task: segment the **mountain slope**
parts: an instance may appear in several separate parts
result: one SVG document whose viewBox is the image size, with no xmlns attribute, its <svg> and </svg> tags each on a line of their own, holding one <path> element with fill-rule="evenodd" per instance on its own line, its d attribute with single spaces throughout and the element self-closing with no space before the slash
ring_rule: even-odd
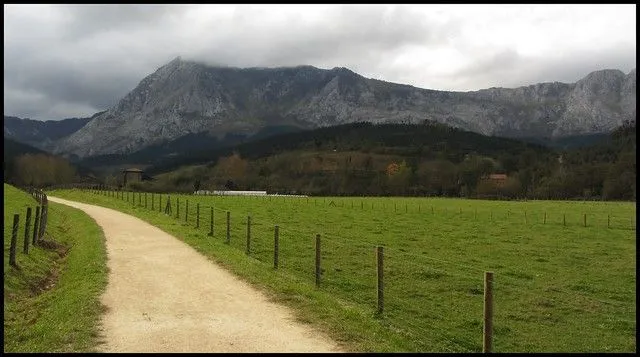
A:
<svg viewBox="0 0 640 357">
<path fill-rule="evenodd" d="M 89 118 L 71 118 L 57 121 L 53 120 L 44 121 L 34 120 L 26 118 L 25 119 L 4 115 L 4 138 L 14 140 L 37 147 L 44 150 L 50 150 L 53 142 L 71 134 L 83 127 L 94 117 L 101 113 L 99 113 Z"/>
<path fill-rule="evenodd" d="M 512 137 L 552 137 L 609 132 L 626 120 L 635 121 L 635 69 L 626 75 L 619 70 L 604 70 L 591 73 L 576 83 L 544 83 L 512 89 L 494 88 L 471 92 L 454 92 L 430 90 L 365 78 L 345 68 L 326 70 L 308 66 L 281 68 L 248 68 L 214 67 L 177 58 L 147 77 L 115 106 L 98 116 L 78 131 L 59 141 L 55 147 L 56 152 L 78 155 L 82 157 L 104 154 L 133 152 L 142 148 L 186 135 L 207 132 L 213 135 L 240 133 L 248 135 L 268 126 L 290 125 L 302 128 L 312 128 L 364 121 L 376 123 L 417 123 L 427 119 L 488 135 Z"/>
</svg>

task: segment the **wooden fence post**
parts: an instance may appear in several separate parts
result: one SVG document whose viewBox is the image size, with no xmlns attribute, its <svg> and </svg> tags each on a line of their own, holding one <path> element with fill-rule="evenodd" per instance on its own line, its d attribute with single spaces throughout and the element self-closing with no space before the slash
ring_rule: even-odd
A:
<svg viewBox="0 0 640 357">
<path fill-rule="evenodd" d="M 179 197 L 176 197 L 176 219 L 179 219 Z"/>
<path fill-rule="evenodd" d="M 148 208 L 147 201 L 147 192 L 145 192 L 144 195 L 144 207 L 147 208 Z"/>
<path fill-rule="evenodd" d="M 208 235 L 211 236 L 215 235 L 214 234 L 214 208 L 212 205 L 210 212 L 210 231 Z"/>
<path fill-rule="evenodd" d="M 247 216 L 247 233 L 246 250 L 246 254 L 249 255 L 250 253 L 250 238 L 251 234 L 250 233 L 251 221 L 251 217 L 249 216 Z"/>
<path fill-rule="evenodd" d="M 492 283 L 493 281 L 493 272 L 485 272 L 484 281 L 484 317 L 483 340 L 483 352 L 488 353 L 492 352 L 492 329 L 493 307 Z"/>
<path fill-rule="evenodd" d="M 30 229 L 30 224 L 32 212 L 32 208 L 28 206 L 26 214 L 25 228 L 24 243 L 24 253 L 27 254 L 29 253 Z"/>
<path fill-rule="evenodd" d="M 382 314 L 384 309 L 384 286 L 383 279 L 384 275 L 383 262 L 383 251 L 384 247 L 378 245 L 377 250 L 377 294 L 378 310 L 378 314 Z"/>
<path fill-rule="evenodd" d="M 607 215 L 608 219 L 607 224 L 607 228 L 610 228 L 610 214 Z"/>
<path fill-rule="evenodd" d="M 200 207 L 199 203 L 197 203 L 196 216 L 196 229 L 199 228 L 199 224 L 200 218 L 199 219 L 200 213 Z"/>
<path fill-rule="evenodd" d="M 151 210 L 154 210 L 154 194 L 152 191 L 151 198 Z"/>
<path fill-rule="evenodd" d="M 226 211 L 226 241 L 225 243 L 229 244 L 230 242 L 230 211 Z"/>
<path fill-rule="evenodd" d="M 139 204 L 137 205 L 142 206 L 142 192 L 138 192 L 138 202 Z"/>
<path fill-rule="evenodd" d="M 48 209 L 47 205 L 42 205 L 40 223 L 40 229 L 38 237 L 38 240 L 41 240 L 43 237 L 45 232 L 47 220 L 48 219 L 47 214 L 48 216 Z"/>
<path fill-rule="evenodd" d="M 17 267 L 16 260 L 16 252 L 17 238 L 19 226 L 19 214 L 14 214 L 13 220 L 12 233 L 10 247 L 9 262 L 11 266 Z"/>
<path fill-rule="evenodd" d="M 320 238 L 320 234 L 316 234 L 316 246 L 315 267 L 315 280 L 316 288 L 320 286 L 321 264 L 321 251 Z"/>
<path fill-rule="evenodd" d="M 545 210 L 544 215 L 543 224 L 546 224 L 547 214 Z"/>
<path fill-rule="evenodd" d="M 129 191 L 126 191 L 126 201 L 129 202 Z"/>
<path fill-rule="evenodd" d="M 278 269 L 279 241 L 279 226 L 275 224 L 274 235 L 274 269 Z"/>
<path fill-rule="evenodd" d="M 567 214 L 563 213 L 563 226 L 566 226 L 566 215 Z"/>
<path fill-rule="evenodd" d="M 32 238 L 32 245 L 35 245 L 37 241 L 38 230 L 40 217 L 40 206 L 37 206 L 36 209 L 34 221 L 33 233 Z"/>
</svg>

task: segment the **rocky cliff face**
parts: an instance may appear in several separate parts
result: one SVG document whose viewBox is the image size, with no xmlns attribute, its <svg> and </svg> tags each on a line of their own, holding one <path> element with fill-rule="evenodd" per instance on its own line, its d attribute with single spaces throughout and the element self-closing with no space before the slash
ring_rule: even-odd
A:
<svg viewBox="0 0 640 357">
<path fill-rule="evenodd" d="M 167 140 L 172 140 L 190 133 L 210 132 L 217 135 L 232 132 L 251 133 L 265 127 L 276 125 L 292 125 L 309 128 L 361 121 L 378 122 L 419 122 L 428 119 L 488 135 L 513 137 L 530 136 L 553 137 L 611 131 L 625 120 L 635 121 L 635 96 L 636 84 L 635 69 L 627 75 L 617 70 L 596 71 L 576 83 L 544 83 L 512 89 L 493 88 L 472 92 L 453 92 L 430 90 L 365 78 L 345 68 L 325 70 L 309 66 L 285 68 L 235 68 L 213 67 L 177 58 L 147 77 L 114 107 L 96 117 L 78 131 L 58 142 L 54 151 L 85 156 L 113 153 L 126 153 Z"/>
</svg>

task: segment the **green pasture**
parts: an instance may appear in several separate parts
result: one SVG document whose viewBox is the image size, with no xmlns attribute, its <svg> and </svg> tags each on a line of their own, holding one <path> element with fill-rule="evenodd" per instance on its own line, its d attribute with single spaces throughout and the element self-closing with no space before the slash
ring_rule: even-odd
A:
<svg viewBox="0 0 640 357">
<path fill-rule="evenodd" d="M 100 342 L 99 323 L 103 309 L 99 299 L 106 286 L 107 280 L 106 255 L 102 230 L 90 217 L 80 210 L 50 202 L 47 228 L 41 244 L 29 246 L 28 254 L 24 252 L 25 219 L 27 207 L 32 207 L 31 232 L 38 202 L 28 194 L 4 183 L 4 270 L 4 310 L 4 352 L 93 352 Z M 9 252 L 14 214 L 19 214 L 18 242 L 16 252 L 17 267 L 9 266 Z"/>
<path fill-rule="evenodd" d="M 497 352 L 636 352 L 636 203 L 620 202 L 492 201 L 436 198 L 300 197 L 262 197 L 166 195 L 146 194 L 115 192 L 105 194 L 76 190 L 58 190 L 50 195 L 116 208 L 142 218 L 170 232 L 239 275 L 273 293 L 276 299 L 296 308 L 299 319 L 316 324 L 353 351 L 438 352 L 482 352 L 484 272 L 493 271 L 494 321 L 493 350 Z M 384 246 L 384 313 L 377 314 L 376 246 Z M 315 288 L 315 234 L 321 235 L 321 280 L 319 288 Z M 279 225 L 279 268 L 273 268 L 274 225 Z M 230 243 L 226 244 L 226 211 L 230 213 Z M 247 258 L 247 216 L 251 218 L 249 253 Z M 214 213 L 213 237 L 209 236 L 211 209 Z M 170 196 L 171 214 L 163 213 Z M 196 228 L 199 207 L 199 228 Z"/>
</svg>

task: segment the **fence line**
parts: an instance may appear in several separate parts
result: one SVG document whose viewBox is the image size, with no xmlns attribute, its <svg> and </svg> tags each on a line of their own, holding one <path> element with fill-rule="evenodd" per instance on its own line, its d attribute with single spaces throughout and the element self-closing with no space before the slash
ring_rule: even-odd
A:
<svg viewBox="0 0 640 357">
<path fill-rule="evenodd" d="M 314 234 L 316 237 L 316 275 L 316 286 L 322 288 L 325 284 L 325 279 L 322 274 L 323 266 L 321 262 L 326 259 L 323 255 L 329 251 L 331 246 L 324 243 L 325 241 L 342 246 L 347 246 L 359 250 L 362 248 L 371 250 L 371 258 L 373 263 L 375 248 L 378 244 L 383 246 L 388 250 L 384 254 L 385 258 L 384 271 L 390 269 L 394 270 L 400 267 L 394 264 L 400 263 L 418 267 L 421 269 L 427 269 L 431 271 L 440 272 L 446 274 L 447 276 L 460 277 L 466 280 L 472 280 L 480 286 L 483 281 L 478 277 L 473 277 L 470 275 L 466 275 L 455 273 L 445 270 L 435 268 L 429 264 L 423 265 L 406 257 L 421 258 L 428 261 L 433 261 L 476 271 L 485 271 L 481 268 L 473 267 L 451 262 L 449 261 L 418 254 L 411 253 L 402 251 L 397 248 L 389 248 L 384 241 L 379 244 L 371 242 L 350 238 L 346 239 L 337 233 L 331 232 L 326 232 L 323 224 L 323 229 L 316 232 L 311 227 L 308 232 L 302 232 L 306 228 L 290 227 L 279 223 L 279 237 L 290 235 L 298 235 L 302 237 L 309 237 L 310 243 Z M 243 212 L 239 213 L 236 211 L 242 211 L 231 201 L 225 201 L 224 199 L 216 200 L 209 207 L 212 213 L 216 211 L 226 212 L 228 216 L 232 215 L 234 219 L 231 220 L 231 224 L 227 226 L 227 244 L 229 240 L 230 229 L 233 227 L 234 237 L 233 249 L 237 249 L 242 243 L 242 239 L 237 239 L 236 234 L 242 231 L 242 227 L 246 222 L 247 226 L 247 237 L 246 252 L 248 256 L 266 263 L 271 263 L 271 261 L 266 261 L 252 253 L 258 248 L 254 242 L 261 244 L 265 243 L 267 248 L 269 245 L 267 239 L 262 239 L 262 233 L 269 238 L 269 233 L 273 234 L 274 224 L 266 221 L 268 221 L 270 217 L 261 221 L 262 213 L 258 214 L 258 219 L 254 219 L 254 212 Z M 176 211 L 179 212 L 180 207 L 179 198 L 183 197 L 185 210 L 184 221 L 190 224 L 195 222 L 189 218 L 196 215 L 198 222 L 201 217 L 198 213 L 193 213 L 193 209 L 189 212 L 189 199 L 187 195 L 175 195 L 176 207 Z M 500 275 L 499 283 L 492 282 L 496 287 L 510 286 L 511 289 L 522 287 L 527 284 L 512 284 L 507 282 L 513 278 L 505 276 Z M 364 209 L 364 202 L 359 206 L 353 204 L 353 200 L 349 206 L 344 203 L 347 201 L 342 201 L 341 204 L 336 204 L 335 207 L 346 208 L 360 210 Z M 531 211 L 525 212 L 522 218 L 526 225 L 528 221 L 536 223 L 536 213 Z M 424 210 L 420 205 L 418 209 L 423 214 L 429 217 L 431 216 L 428 209 L 428 205 L 425 205 Z M 293 274 L 304 277 L 302 281 L 309 282 L 312 275 L 307 275 L 304 271 L 302 274 Z M 458 343 L 442 336 L 441 337 L 454 346 L 465 348 Z M 477 210 L 465 211 L 476 219 L 478 215 Z M 296 201 L 294 204 L 311 204 L 308 199 Z M 402 207 L 393 209 L 398 211 L 399 213 L 408 212 L 406 204 L 403 210 Z M 463 211 L 461 207 L 459 210 L 449 211 L 449 213 L 453 212 L 454 215 L 462 215 Z M 404 325 L 400 327 L 404 330 L 404 326 L 408 326 L 412 328 L 418 326 L 412 326 L 408 321 L 403 321 Z M 591 220 L 585 226 L 590 227 L 595 226 L 595 221 Z M 262 199 L 267 200 L 267 197 L 264 198 L 253 197 L 242 199 L 249 200 Z M 393 299 L 389 306 L 400 306 Z M 607 215 L 607 225 L 610 226 L 611 216 Z M 196 199 L 198 210 L 199 211 L 201 201 Z M 513 216 L 512 212 L 508 209 L 507 216 L 509 217 Z M 551 221 L 552 219 L 544 212 L 546 220 Z M 274 258 L 275 262 L 275 267 L 278 267 L 278 258 Z M 175 219 L 182 220 L 181 216 L 177 213 Z M 595 301 L 600 301 L 604 303 L 610 303 L 606 301 L 590 298 Z M 577 293 L 575 295 L 589 298 L 591 297 Z M 313 254 L 311 251 L 308 257 L 312 260 Z M 312 199 L 314 206 L 319 200 Z M 574 294 L 562 291 L 557 291 L 566 294 L 572 295 Z M 201 229 L 197 223 L 195 229 Z M 322 241 L 322 250 L 318 241 Z M 429 333 L 438 334 L 437 332 L 429 331 Z M 249 250 L 252 245 L 255 250 Z M 624 302 L 618 302 L 620 307 Z M 280 204 L 279 200 L 272 201 Z M 266 233 L 261 230 L 265 227 Z M 247 221 L 242 218 L 247 216 Z M 219 228 L 219 223 L 214 225 Z M 402 274 L 401 268 L 398 272 Z M 207 206 L 203 205 L 206 211 Z M 261 239 L 257 239 L 260 234 Z M 296 257 L 296 259 L 301 259 L 301 257 Z M 227 204 L 221 204 L 223 201 Z M 520 281 L 514 278 L 514 281 Z M 138 199 L 140 201 L 140 193 Z M 566 222 L 566 214 L 564 218 Z M 206 228 L 207 224 L 203 224 Z M 390 275 L 387 275 L 388 280 Z M 492 347 L 489 344 L 489 349 Z M 234 209 L 236 212 L 234 215 Z"/>
<path fill-rule="evenodd" d="M 32 207 L 27 207 L 24 228 L 24 236 L 22 253 L 26 255 L 30 254 L 30 243 L 34 249 L 44 236 L 47 227 L 48 219 L 48 199 L 46 194 L 41 190 L 30 187 L 18 187 L 17 188 L 31 196 L 38 204 L 35 210 L 35 215 L 33 225 L 33 236 L 31 236 L 31 223 Z M 17 244 L 19 229 L 20 214 L 16 213 L 13 217 L 13 221 L 12 232 L 9 250 L 9 265 L 15 268 L 19 268 L 17 257 Z"/>
</svg>

